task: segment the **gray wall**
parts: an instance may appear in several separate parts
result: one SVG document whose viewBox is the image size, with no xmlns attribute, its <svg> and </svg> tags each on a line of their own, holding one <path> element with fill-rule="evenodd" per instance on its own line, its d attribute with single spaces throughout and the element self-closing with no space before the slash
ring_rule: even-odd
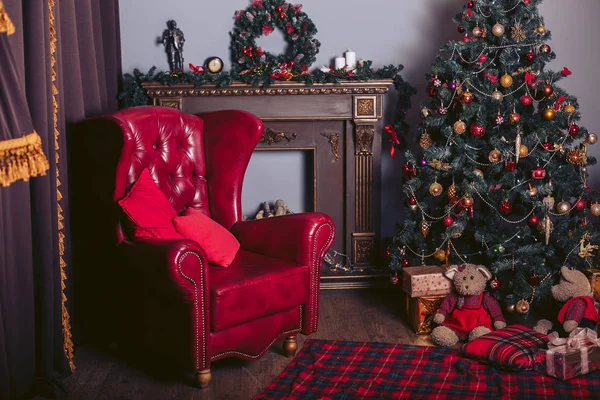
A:
<svg viewBox="0 0 600 400">
<path fill-rule="evenodd" d="M 424 99 L 425 73 L 429 71 L 439 46 L 451 39 L 459 39 L 451 18 L 461 10 L 466 0 L 372 0 L 368 2 L 356 0 L 300 0 L 304 10 L 315 23 L 319 31 L 316 37 L 323 43 L 315 66 L 329 65 L 331 59 L 349 47 L 357 53 L 357 58 L 372 59 L 376 67 L 400 63 L 405 66 L 404 77 L 420 90 L 414 99 L 410 119 L 413 135 L 418 122 L 418 103 Z M 201 64 L 209 56 L 221 56 L 229 69 L 229 32 L 233 25 L 232 16 L 235 10 L 246 8 L 250 1 L 236 0 L 202 1 L 198 0 L 159 1 L 155 0 L 121 0 L 120 5 L 123 71 L 131 71 L 134 67 L 145 71 L 154 64 L 160 69 L 168 69 L 164 50 L 155 43 L 169 19 L 175 19 L 186 36 L 185 63 Z M 598 78 L 600 61 L 600 23 L 600 0 L 546 0 L 540 8 L 547 28 L 552 31 L 553 39 L 550 43 L 558 58 L 548 67 L 557 71 L 566 65 L 574 72 L 571 77 L 562 81 L 561 86 L 570 93 L 578 97 L 583 116 L 582 125 L 600 134 L 600 82 Z M 252 159 L 244 186 L 244 213 L 252 213 L 260 202 L 282 197 L 281 193 L 295 192 L 293 196 L 285 198 L 292 211 L 303 211 L 302 194 L 296 190 L 302 177 L 298 172 L 302 157 L 277 156 L 267 159 L 266 155 L 258 154 Z M 402 220 L 401 159 L 391 160 L 387 154 L 383 159 L 382 234 L 387 237 L 394 234 L 394 225 Z M 270 36 L 260 44 L 271 52 L 278 52 L 284 45 L 274 36 Z M 600 166 L 590 169 L 592 186 L 600 186 Z M 600 144 L 591 148 L 592 155 L 600 157 Z M 389 99 L 387 118 L 391 120 L 393 104 Z"/>
</svg>

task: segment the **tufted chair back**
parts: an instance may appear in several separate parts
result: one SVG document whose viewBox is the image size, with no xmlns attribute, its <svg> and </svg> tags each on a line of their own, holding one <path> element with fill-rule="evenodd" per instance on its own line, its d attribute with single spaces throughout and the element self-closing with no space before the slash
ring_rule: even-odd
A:
<svg viewBox="0 0 600 400">
<path fill-rule="evenodd" d="M 244 175 L 249 160 L 263 129 L 261 121 L 252 115 L 241 111 L 226 111 L 208 114 L 205 119 L 199 116 L 185 114 L 173 108 L 144 106 L 124 110 L 104 118 L 122 134 L 122 145 L 117 167 L 113 198 L 115 202 L 122 199 L 144 169 L 148 168 L 151 175 L 178 214 L 182 214 L 189 207 L 201 210 L 228 229 L 241 218 L 241 192 Z M 227 120 L 237 120 L 235 131 L 227 131 Z M 126 238 L 119 222 L 117 232 L 119 243 Z M 211 130 L 217 123 L 220 131 L 228 134 L 211 135 Z M 244 130 L 240 131 L 239 119 L 248 120 Z"/>
</svg>

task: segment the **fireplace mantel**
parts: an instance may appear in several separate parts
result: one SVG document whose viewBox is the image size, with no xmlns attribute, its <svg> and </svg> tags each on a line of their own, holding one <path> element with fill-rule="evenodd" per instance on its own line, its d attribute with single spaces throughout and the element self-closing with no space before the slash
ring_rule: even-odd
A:
<svg viewBox="0 0 600 400">
<path fill-rule="evenodd" d="M 378 286 L 386 283 L 387 272 L 379 265 L 381 184 L 381 135 L 384 96 L 392 86 L 392 80 L 363 81 L 308 85 L 296 82 L 277 82 L 265 89 L 237 82 L 225 87 L 206 85 L 199 87 L 182 84 L 171 86 L 149 83 L 142 84 L 155 105 L 171 107 L 193 114 L 226 109 L 242 109 L 257 115 L 265 122 L 265 133 L 255 150 L 305 150 L 314 154 L 313 178 L 314 210 L 328 213 L 336 224 L 338 233 L 332 249 L 349 256 L 353 264 L 354 271 L 332 271 L 326 264 L 322 268 L 321 288 L 353 288 Z"/>
</svg>

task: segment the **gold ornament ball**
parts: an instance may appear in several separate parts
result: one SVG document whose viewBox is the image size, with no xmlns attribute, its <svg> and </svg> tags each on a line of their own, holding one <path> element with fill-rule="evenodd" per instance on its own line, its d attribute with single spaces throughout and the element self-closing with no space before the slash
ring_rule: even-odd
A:
<svg viewBox="0 0 600 400">
<path fill-rule="evenodd" d="M 466 104 L 469 104 L 473 102 L 474 98 L 473 94 L 469 91 L 465 91 L 462 95 L 462 102 Z"/>
<path fill-rule="evenodd" d="M 564 106 L 563 111 L 566 113 L 573 113 L 577 110 L 576 109 L 573 105 L 569 104 L 568 104 Z"/>
<path fill-rule="evenodd" d="M 504 98 L 504 96 L 499 90 L 495 89 L 494 92 L 492 92 L 491 96 L 493 100 L 498 102 L 502 102 Z"/>
<path fill-rule="evenodd" d="M 529 187 L 527 191 L 526 190 L 527 195 L 531 197 L 535 197 L 537 194 L 537 188 L 533 187 L 530 183 L 529 186 Z"/>
<path fill-rule="evenodd" d="M 439 183 L 435 182 L 429 186 L 429 192 L 431 195 L 436 197 L 442 194 L 443 190 L 443 188 Z"/>
<path fill-rule="evenodd" d="M 557 204 L 556 209 L 557 213 L 563 215 L 563 214 L 567 214 L 571 209 L 571 204 L 568 202 L 566 201 L 562 201 Z"/>
<path fill-rule="evenodd" d="M 492 32 L 495 36 L 499 37 L 504 35 L 505 31 L 505 27 L 501 24 L 500 23 L 496 23 L 492 28 Z"/>
<path fill-rule="evenodd" d="M 483 30 L 478 26 L 476 26 L 472 31 L 473 36 L 478 38 L 482 36 L 483 34 Z"/>
<path fill-rule="evenodd" d="M 515 112 L 516 113 L 511 113 L 509 116 L 509 120 L 510 124 L 517 124 L 520 122 L 520 118 L 521 118 L 519 114 Z"/>
<path fill-rule="evenodd" d="M 587 143 L 588 143 L 592 145 L 596 144 L 598 140 L 598 135 L 594 133 L 590 133 L 588 134 Z"/>
<path fill-rule="evenodd" d="M 592 215 L 596 216 L 600 216 L 600 203 L 597 203 L 590 206 L 590 211 Z"/>
<path fill-rule="evenodd" d="M 505 73 L 500 79 L 500 83 L 502 87 L 507 88 L 513 85 L 513 79 L 509 74 Z"/>
<path fill-rule="evenodd" d="M 506 311 L 510 313 L 513 313 L 515 310 L 515 305 L 513 304 L 508 304 L 510 305 L 506 305 Z"/>
<path fill-rule="evenodd" d="M 454 132 L 460 135 L 460 134 L 464 134 L 466 131 L 466 123 L 460 120 L 454 123 L 453 128 Z"/>
<path fill-rule="evenodd" d="M 484 172 L 479 169 L 474 169 L 473 172 L 476 176 L 482 179 L 484 178 Z"/>
<path fill-rule="evenodd" d="M 521 314 L 526 314 L 528 311 L 529 313 L 530 306 L 529 302 L 526 300 L 519 300 L 516 305 L 516 310 Z"/>
<path fill-rule="evenodd" d="M 541 25 L 539 26 L 535 29 L 536 32 L 541 35 L 545 33 L 546 31 L 546 30 L 545 26 Z"/>
<path fill-rule="evenodd" d="M 551 108 L 546 108 L 543 112 L 543 118 L 550 121 L 551 119 L 552 121 L 555 117 L 555 111 Z"/>
<path fill-rule="evenodd" d="M 519 153 L 520 157 L 525 157 L 529 154 L 529 150 L 526 145 L 521 145 L 519 149 Z"/>
<path fill-rule="evenodd" d="M 441 262 L 445 261 L 446 257 L 446 252 L 442 249 L 438 249 L 434 254 L 434 258 L 440 262 Z"/>
<path fill-rule="evenodd" d="M 488 160 L 493 163 L 498 163 L 502 161 L 502 154 L 499 150 L 495 149 L 489 153 Z"/>
</svg>

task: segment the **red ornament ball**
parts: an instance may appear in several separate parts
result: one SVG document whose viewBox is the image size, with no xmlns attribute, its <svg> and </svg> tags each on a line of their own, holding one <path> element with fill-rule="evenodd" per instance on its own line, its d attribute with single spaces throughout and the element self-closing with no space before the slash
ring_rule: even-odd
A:
<svg viewBox="0 0 600 400">
<path fill-rule="evenodd" d="M 392 285 L 397 285 L 399 283 L 399 279 L 398 276 L 394 275 L 395 276 L 391 276 L 390 281 Z"/>
<path fill-rule="evenodd" d="M 546 54 L 551 52 L 551 47 L 549 45 L 545 44 L 541 46 L 539 50 L 540 52 Z"/>
<path fill-rule="evenodd" d="M 498 279 L 494 278 L 490 281 L 490 288 L 494 290 L 498 289 L 500 287 L 500 283 Z"/>
<path fill-rule="evenodd" d="M 483 137 L 486 133 L 486 129 L 485 126 L 482 126 L 475 122 L 471 124 L 470 128 L 470 132 L 474 137 L 479 138 Z"/>
<path fill-rule="evenodd" d="M 523 95 L 520 100 L 522 105 L 524 106 L 528 106 L 532 105 L 533 101 L 533 99 L 528 95 Z"/>
<path fill-rule="evenodd" d="M 572 136 L 576 136 L 579 134 L 580 130 L 580 127 L 576 124 L 574 123 L 570 125 L 569 130 L 569 134 Z"/>
<path fill-rule="evenodd" d="M 528 52 L 525 56 L 526 61 L 531 63 L 532 62 L 534 61 L 536 57 L 534 52 Z"/>
<path fill-rule="evenodd" d="M 428 90 L 429 97 L 430 96 L 435 97 L 437 95 L 437 91 L 435 87 L 430 87 Z"/>
<path fill-rule="evenodd" d="M 512 206 L 508 201 L 504 201 L 500 203 L 499 210 L 503 213 L 508 214 L 512 212 Z"/>
<path fill-rule="evenodd" d="M 464 43 L 466 43 L 470 42 L 470 38 L 466 35 L 465 35 L 462 40 L 463 40 Z"/>
<path fill-rule="evenodd" d="M 467 5 L 468 8 L 473 8 L 474 6 L 474 1 L 468 1 L 466 5 Z"/>
<path fill-rule="evenodd" d="M 449 227 L 453 225 L 454 221 L 453 217 L 447 216 L 443 218 L 443 222 L 446 227 Z"/>
<path fill-rule="evenodd" d="M 479 56 L 478 61 L 481 64 L 485 63 L 486 59 L 487 61 L 487 56 L 484 54 L 483 54 Z"/>
<path fill-rule="evenodd" d="M 463 26 L 458 25 L 457 27 L 457 31 L 460 33 L 464 33 L 465 32 L 465 28 L 461 27 Z"/>
<path fill-rule="evenodd" d="M 385 256 L 389 258 L 391 255 L 391 253 L 389 249 L 386 249 L 385 254 Z"/>
<path fill-rule="evenodd" d="M 438 111 L 439 115 L 443 115 L 441 116 L 447 115 L 448 111 L 448 109 L 446 107 L 442 106 L 441 105 L 438 109 Z"/>
<path fill-rule="evenodd" d="M 416 205 L 417 203 L 417 201 L 415 197 L 414 196 L 410 196 L 408 199 L 408 204 L 411 205 Z"/>
<path fill-rule="evenodd" d="M 532 172 L 532 178 L 537 180 L 541 180 L 545 178 L 546 176 L 546 172 L 544 168 L 540 166 L 537 166 Z"/>
<path fill-rule="evenodd" d="M 404 267 L 408 267 L 409 265 L 409 260 L 405 258 L 402 262 Z"/>
<path fill-rule="evenodd" d="M 554 93 L 552 85 L 548 84 L 546 84 L 543 89 L 543 94 L 547 97 L 551 96 Z"/>
<path fill-rule="evenodd" d="M 522 0 L 524 4 L 528 5 L 530 2 L 530 0 Z"/>
<path fill-rule="evenodd" d="M 549 144 L 551 143 L 546 142 L 542 144 L 543 148 L 548 151 L 553 151 L 554 149 L 553 145 Z"/>
<path fill-rule="evenodd" d="M 535 215 L 534 215 L 530 217 L 528 221 L 530 225 L 535 226 L 537 226 L 539 223 L 539 218 Z"/>
<path fill-rule="evenodd" d="M 579 211 L 583 211 L 584 210 L 586 206 L 586 202 L 584 200 L 581 200 L 577 201 L 574 207 L 575 209 Z"/>
</svg>

